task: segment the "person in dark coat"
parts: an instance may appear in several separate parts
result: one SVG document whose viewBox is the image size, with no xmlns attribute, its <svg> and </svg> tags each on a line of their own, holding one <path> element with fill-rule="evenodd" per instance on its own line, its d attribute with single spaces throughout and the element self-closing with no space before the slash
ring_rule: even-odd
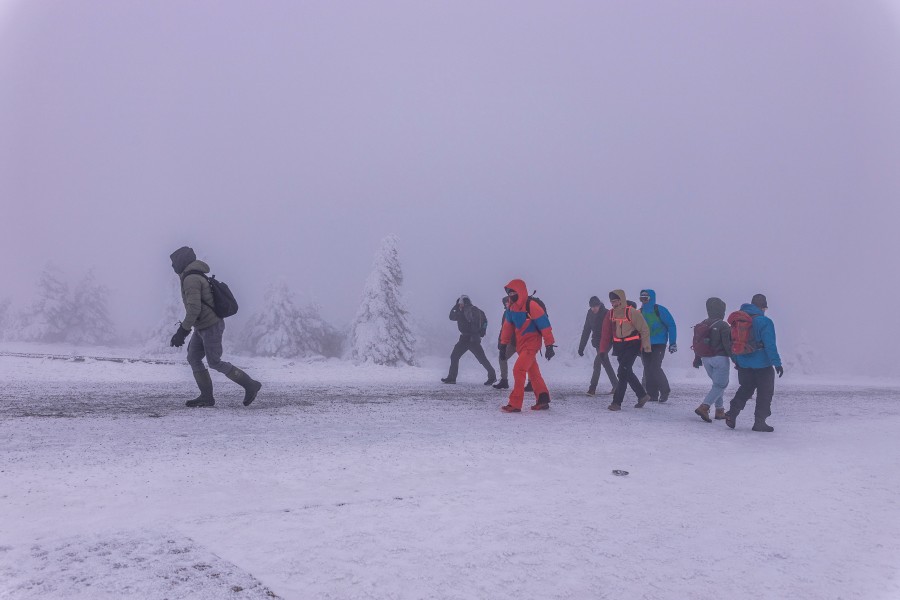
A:
<svg viewBox="0 0 900 600">
<path fill-rule="evenodd" d="M 500 381 L 492 386 L 496 389 L 509 389 L 508 374 L 508 360 L 512 355 L 516 353 L 516 341 L 514 333 L 511 340 L 507 346 L 507 350 L 504 356 L 499 359 L 500 369 Z M 509 308 L 509 296 L 503 296 L 502 301 L 504 309 L 503 315 L 501 319 L 501 323 L 505 320 L 506 314 Z M 498 333 L 498 342 L 497 347 L 499 351 L 502 347 L 500 340 L 500 333 Z"/>
<path fill-rule="evenodd" d="M 592 396 L 596 395 L 596 390 L 599 380 L 601 368 L 605 370 L 610 381 L 612 388 L 608 394 L 612 395 L 617 385 L 617 377 L 610 361 L 608 352 L 604 353 L 598 352 L 603 322 L 606 316 L 607 310 L 603 302 L 596 296 L 592 296 L 589 300 L 589 309 L 586 316 L 578 351 L 579 356 L 583 356 L 589 338 L 592 346 L 597 353 L 593 365 L 593 370 L 587 395 Z"/>
<path fill-rule="evenodd" d="M 488 378 L 484 385 L 492 385 L 496 380 L 496 372 L 485 354 L 481 344 L 481 330 L 484 318 L 482 311 L 472 304 L 470 298 L 466 295 L 461 295 L 449 313 L 449 319 L 456 322 L 460 333 L 459 340 L 452 351 L 450 358 L 451 362 L 448 377 L 440 379 L 444 383 L 451 384 L 456 383 L 460 359 L 466 352 L 471 351 L 478 361 L 487 370 Z"/>
</svg>

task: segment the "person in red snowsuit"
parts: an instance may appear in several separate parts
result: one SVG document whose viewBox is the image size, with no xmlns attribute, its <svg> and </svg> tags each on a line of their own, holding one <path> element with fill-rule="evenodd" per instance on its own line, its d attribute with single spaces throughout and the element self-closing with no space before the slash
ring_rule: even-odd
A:
<svg viewBox="0 0 900 600">
<path fill-rule="evenodd" d="M 510 301 L 509 308 L 505 314 L 500 337 L 500 358 L 505 358 L 507 347 L 515 334 L 518 356 L 513 369 L 514 385 L 507 404 L 501 408 L 505 413 L 520 412 L 523 405 L 526 376 L 530 379 L 537 400 L 532 410 L 549 410 L 550 396 L 536 359 L 543 343 L 546 347 L 545 355 L 548 360 L 554 356 L 555 343 L 550 322 L 544 310 L 537 302 L 529 299 L 525 282 L 520 279 L 514 279 L 504 286 Z"/>
</svg>

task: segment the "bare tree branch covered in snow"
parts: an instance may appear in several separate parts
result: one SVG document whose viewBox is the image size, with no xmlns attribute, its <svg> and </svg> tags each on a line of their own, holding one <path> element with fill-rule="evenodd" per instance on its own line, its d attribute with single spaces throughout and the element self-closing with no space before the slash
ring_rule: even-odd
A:
<svg viewBox="0 0 900 600">
<path fill-rule="evenodd" d="M 110 316 L 108 306 L 109 289 L 97 281 L 94 271 L 90 269 L 75 289 L 69 322 L 69 326 L 66 335 L 66 341 L 77 344 L 94 345 L 107 345 L 115 341 L 116 337 L 115 327 Z"/>
<path fill-rule="evenodd" d="M 64 280 L 62 271 L 52 262 L 48 262 L 40 274 L 36 288 L 36 296 L 32 305 L 20 314 L 20 324 L 21 338 L 26 341 L 43 342 L 61 342 L 65 340 L 71 317 L 71 303 L 68 283 Z"/>
<path fill-rule="evenodd" d="M 293 293 L 283 281 L 269 286 L 265 294 L 264 308 L 252 315 L 244 329 L 240 345 L 241 350 L 255 356 L 300 357 L 317 356 L 335 356 L 340 352 L 341 340 L 337 330 L 321 318 L 319 306 L 313 303 L 300 304 Z"/>
<path fill-rule="evenodd" d="M 410 316 L 402 297 L 403 276 L 398 254 L 398 238 L 392 235 L 384 239 L 374 262 L 373 270 L 366 283 L 362 301 L 351 329 L 351 357 L 357 361 L 385 365 L 416 364 L 414 349 L 415 341 Z"/>
</svg>

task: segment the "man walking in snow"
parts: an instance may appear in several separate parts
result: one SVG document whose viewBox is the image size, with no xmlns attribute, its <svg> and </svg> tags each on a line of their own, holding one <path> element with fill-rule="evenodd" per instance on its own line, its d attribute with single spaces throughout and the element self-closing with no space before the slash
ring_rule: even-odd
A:
<svg viewBox="0 0 900 600">
<path fill-rule="evenodd" d="M 712 382 L 712 387 L 699 407 L 694 412 L 706 422 L 712 422 L 709 413 L 710 407 L 715 404 L 715 420 L 725 419 L 724 401 L 723 397 L 729 381 L 731 346 L 731 328 L 725 320 L 726 304 L 720 299 L 713 296 L 706 301 L 708 318 L 694 326 L 694 338 L 693 349 L 695 353 L 693 367 L 698 369 L 703 366 Z"/>
<path fill-rule="evenodd" d="M 191 367 L 201 395 L 185 404 L 189 407 L 211 407 L 215 404 L 211 375 L 202 360 L 206 357 L 209 367 L 222 373 L 245 389 L 243 405 L 248 407 L 254 400 L 261 387 L 260 383 L 252 379 L 240 369 L 221 359 L 223 347 L 224 320 L 217 316 L 210 284 L 205 275 L 211 270 L 205 262 L 197 260 L 193 249 L 186 246 L 178 249 L 170 255 L 172 267 L 180 279 L 182 297 L 185 309 L 185 316 L 170 342 L 172 347 L 181 347 L 193 327 L 193 334 L 187 348 L 187 360 Z"/>
<path fill-rule="evenodd" d="M 505 355 L 501 355 L 499 362 L 500 366 L 500 381 L 492 386 L 496 389 L 509 389 L 508 376 L 508 361 L 511 356 L 516 353 L 516 341 L 514 333 L 509 343 L 508 343 Z M 503 345 L 501 341 L 502 329 L 502 324 L 505 320 L 509 305 L 509 297 L 505 295 L 502 299 L 504 310 L 501 320 L 501 331 L 498 335 L 498 343 L 497 347 L 500 351 Z"/>
<path fill-rule="evenodd" d="M 624 290 L 614 290 L 608 294 L 612 306 L 604 320 L 598 352 L 607 353 L 611 347 L 618 360 L 617 384 L 612 402 L 607 408 L 612 411 L 619 411 L 627 389 L 630 386 L 638 398 L 635 408 L 642 408 L 650 399 L 639 379 L 633 371 L 633 365 L 639 354 L 649 352 L 651 348 L 649 328 L 640 311 L 627 304 Z"/>
<path fill-rule="evenodd" d="M 461 295 L 449 313 L 449 320 L 456 321 L 460 334 L 459 340 L 452 350 L 450 358 L 451 362 L 448 376 L 440 381 L 447 384 L 456 384 L 460 359 L 466 352 L 470 351 L 487 371 L 488 378 L 483 385 L 492 385 L 496 380 L 496 373 L 492 365 L 485 355 L 480 341 L 487 323 L 484 313 L 472 303 L 468 295 Z"/>
<path fill-rule="evenodd" d="M 530 410 L 549 410 L 550 400 L 549 391 L 542 376 L 536 357 L 543 343 L 546 347 L 545 355 L 548 361 L 555 355 L 555 342 L 550 323 L 545 311 L 537 299 L 530 298 L 524 280 L 514 279 L 504 287 L 509 299 L 509 308 L 505 314 L 501 330 L 500 349 L 500 359 L 508 357 L 508 346 L 515 335 L 518 357 L 513 368 L 514 384 L 507 405 L 500 407 L 502 411 L 509 413 L 521 412 L 524 399 L 526 375 L 530 381 L 537 400 Z"/>
<path fill-rule="evenodd" d="M 733 344 L 733 359 L 737 367 L 740 386 L 730 404 L 730 409 L 726 412 L 725 419 L 727 427 L 734 429 L 736 425 L 736 419 L 750 397 L 756 392 L 755 420 L 752 430 L 759 432 L 773 432 L 774 428 L 767 424 L 766 420 L 771 414 L 771 403 L 774 395 L 775 373 L 780 378 L 784 372 L 777 348 L 774 322 L 764 314 L 767 309 L 767 297 L 762 294 L 755 294 L 749 304 L 742 304 L 740 311 L 729 316 L 734 341 L 740 340 L 748 351 L 743 353 Z M 752 320 L 747 330 L 749 335 L 745 341 L 736 317 L 740 317 L 742 312 Z"/>
<path fill-rule="evenodd" d="M 596 395 L 596 390 L 599 380 L 601 368 L 605 370 L 610 381 L 612 388 L 609 394 L 613 393 L 617 385 L 617 378 L 611 364 L 608 353 L 602 353 L 598 351 L 602 330 L 602 325 L 608 311 L 602 301 L 596 296 L 592 296 L 589 300 L 589 309 L 586 316 L 578 351 L 579 356 L 583 356 L 589 337 L 591 345 L 597 353 L 593 365 L 593 370 L 587 395 L 592 396 Z"/>
<path fill-rule="evenodd" d="M 670 312 L 664 306 L 657 304 L 655 291 L 651 289 L 645 289 L 640 292 L 641 307 L 640 311 L 650 330 L 651 351 L 642 355 L 646 390 L 652 401 L 666 402 L 670 394 L 670 386 L 665 373 L 662 368 L 662 363 L 665 356 L 667 343 L 669 353 L 677 352 L 675 322 Z"/>
</svg>

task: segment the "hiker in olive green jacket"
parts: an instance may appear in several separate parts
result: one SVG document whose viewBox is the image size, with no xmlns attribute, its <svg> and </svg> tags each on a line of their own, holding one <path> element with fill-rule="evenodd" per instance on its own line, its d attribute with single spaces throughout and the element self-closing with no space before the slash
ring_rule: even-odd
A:
<svg viewBox="0 0 900 600">
<path fill-rule="evenodd" d="M 222 340 L 226 322 L 216 315 L 212 291 L 206 275 L 211 270 L 205 262 L 197 260 L 192 248 L 184 246 L 170 255 L 173 270 L 180 277 L 182 298 L 185 308 L 185 316 L 169 343 L 174 347 L 181 347 L 193 328 L 194 332 L 188 345 L 187 358 L 200 391 L 200 396 L 185 403 L 189 407 L 214 407 L 213 387 L 210 374 L 202 359 L 206 357 L 209 367 L 220 372 L 245 389 L 244 406 L 250 406 L 261 387 L 260 383 L 252 379 L 240 369 L 221 359 L 223 349 Z"/>
</svg>

